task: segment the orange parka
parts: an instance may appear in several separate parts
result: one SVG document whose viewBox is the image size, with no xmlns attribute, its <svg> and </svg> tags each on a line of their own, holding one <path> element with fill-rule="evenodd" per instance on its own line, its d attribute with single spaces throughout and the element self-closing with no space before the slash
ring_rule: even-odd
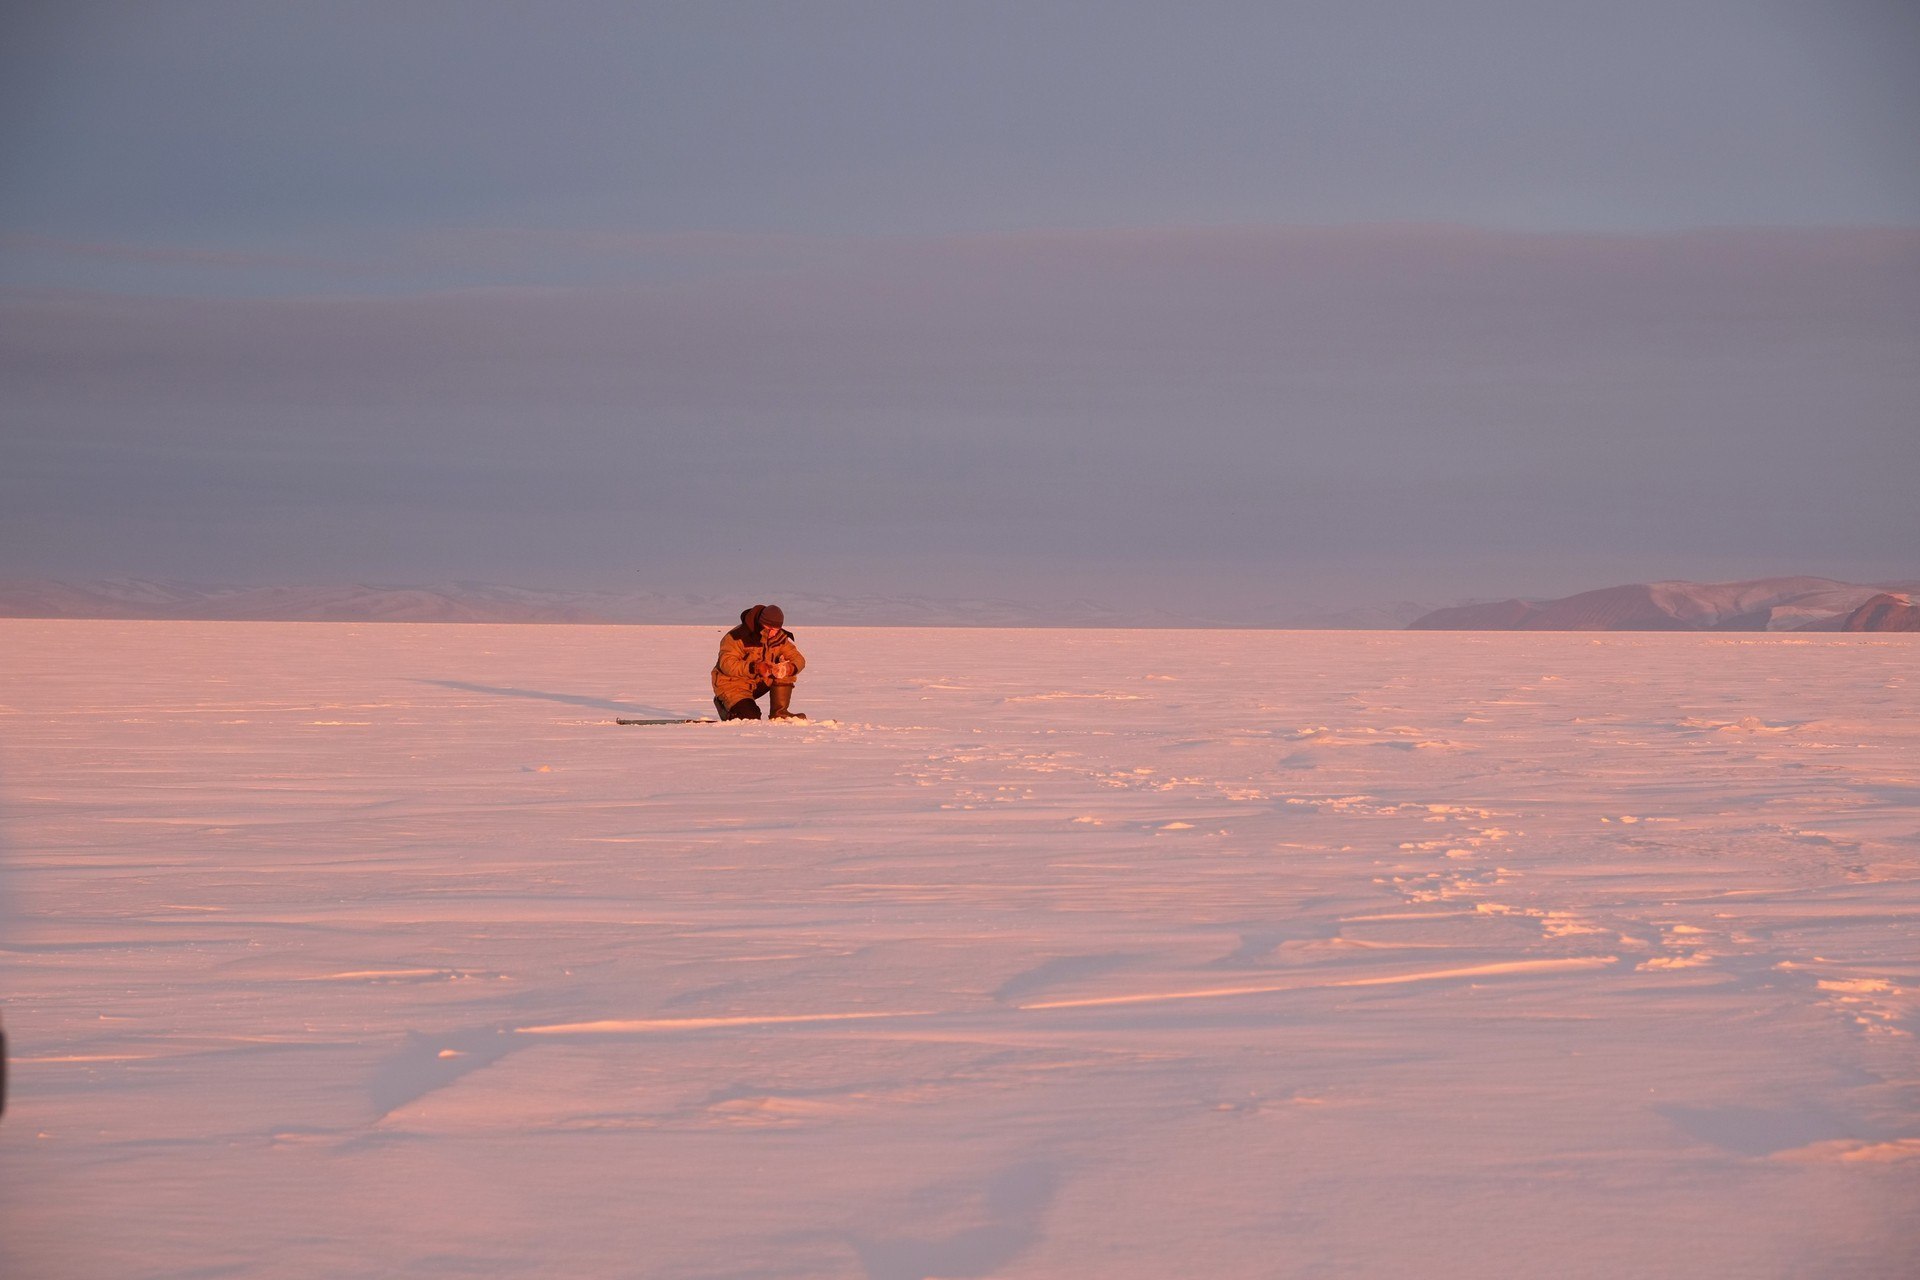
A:
<svg viewBox="0 0 1920 1280">
<path fill-rule="evenodd" d="M 730 707 L 765 690 L 771 682 L 756 675 L 753 669 L 756 663 L 790 663 L 795 677 L 807 665 L 792 634 L 782 628 L 769 644 L 762 635 L 758 606 L 742 614 L 742 624 L 723 636 L 711 678 L 714 695 L 726 706 Z M 792 683 L 790 678 L 779 683 Z"/>
</svg>

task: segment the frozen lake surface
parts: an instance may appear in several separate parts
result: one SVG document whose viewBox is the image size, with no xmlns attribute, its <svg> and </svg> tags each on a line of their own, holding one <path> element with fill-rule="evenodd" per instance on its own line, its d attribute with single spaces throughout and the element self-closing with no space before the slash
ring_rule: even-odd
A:
<svg viewBox="0 0 1920 1280">
<path fill-rule="evenodd" d="M 1913 1277 L 1920 1251 L 1920 636 L 810 630 L 794 619 L 811 666 L 795 702 L 814 722 L 616 728 L 616 715 L 701 714 L 718 629 L 0 621 L 0 989 L 15 1086 L 0 1132 L 0 1272 L 9 1277 L 1035 1277 Z"/>
</svg>

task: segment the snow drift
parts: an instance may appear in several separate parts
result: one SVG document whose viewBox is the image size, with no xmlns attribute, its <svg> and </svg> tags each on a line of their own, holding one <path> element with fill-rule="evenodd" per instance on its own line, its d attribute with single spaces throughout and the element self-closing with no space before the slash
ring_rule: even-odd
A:
<svg viewBox="0 0 1920 1280">
<path fill-rule="evenodd" d="M 616 717 L 700 710 L 718 629 L 133 622 L 0 622 L 0 991 L 17 1086 L 0 1131 L 0 1273 L 10 1277 L 1096 1277 L 1126 1279 L 1357 1276 L 1901 1277 L 1920 1273 L 1912 1215 L 1920 1199 L 1920 712 L 1909 636 L 807 630 L 806 722 L 619 728 Z"/>
</svg>

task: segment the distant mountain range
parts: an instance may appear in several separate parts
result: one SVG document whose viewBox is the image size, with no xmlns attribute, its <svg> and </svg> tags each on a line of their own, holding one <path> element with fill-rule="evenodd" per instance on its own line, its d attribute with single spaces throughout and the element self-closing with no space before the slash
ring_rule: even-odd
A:
<svg viewBox="0 0 1920 1280">
<path fill-rule="evenodd" d="M 1913 630 L 1920 582 L 1857 584 L 1815 577 L 1783 577 L 1728 583 L 1669 581 L 1614 586 L 1551 600 L 1512 599 L 1438 609 L 1411 621 L 1408 629 L 1431 630 L 1770 631 Z"/>
<path fill-rule="evenodd" d="M 549 590 L 464 582 L 429 585 L 220 586 L 151 579 L 118 578 L 85 582 L 38 580 L 0 582 L 0 617 L 128 619 L 730 625 L 751 599 L 686 594 Z M 1118 609 L 1095 601 L 1067 601 L 1036 605 L 1000 600 L 879 595 L 844 596 L 794 592 L 777 597 L 795 625 L 938 626 L 1280 626 L 1367 629 L 1398 629 L 1435 606 L 1418 602 L 1308 614 L 1273 606 L 1253 616 L 1226 619 L 1139 608 Z"/>
<path fill-rule="evenodd" d="M 1624 630 L 1914 630 L 1920 582 L 1861 585 L 1808 576 L 1725 583 L 1662 582 L 1612 587 L 1550 601 L 1508 600 L 1437 607 L 1419 601 L 1319 613 L 1272 604 L 1229 619 L 1108 605 L 1086 600 L 1033 604 L 991 599 L 781 593 L 778 600 L 797 625 L 919 626 L 1282 627 L 1313 629 Z M 0 617 L 278 621 L 728 625 L 751 600 L 691 594 L 550 590 L 467 582 L 415 585 L 230 586 L 130 577 L 83 582 L 38 580 L 0 581 Z"/>
</svg>

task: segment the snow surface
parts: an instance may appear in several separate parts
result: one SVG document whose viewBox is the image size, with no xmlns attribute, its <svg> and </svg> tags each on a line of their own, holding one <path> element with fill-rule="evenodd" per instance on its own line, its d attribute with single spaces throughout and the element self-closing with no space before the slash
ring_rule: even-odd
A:
<svg viewBox="0 0 1920 1280">
<path fill-rule="evenodd" d="M 0 1272 L 9 1277 L 273 1276 L 1028 1277 L 1905 1277 L 1920 1273 L 1920 731 L 1913 636 L 802 630 L 806 723 L 615 727 L 615 715 L 700 714 L 717 629 L 18 621 L 0 623 L 1 987 L 16 1087 L 0 1131 Z"/>
</svg>

